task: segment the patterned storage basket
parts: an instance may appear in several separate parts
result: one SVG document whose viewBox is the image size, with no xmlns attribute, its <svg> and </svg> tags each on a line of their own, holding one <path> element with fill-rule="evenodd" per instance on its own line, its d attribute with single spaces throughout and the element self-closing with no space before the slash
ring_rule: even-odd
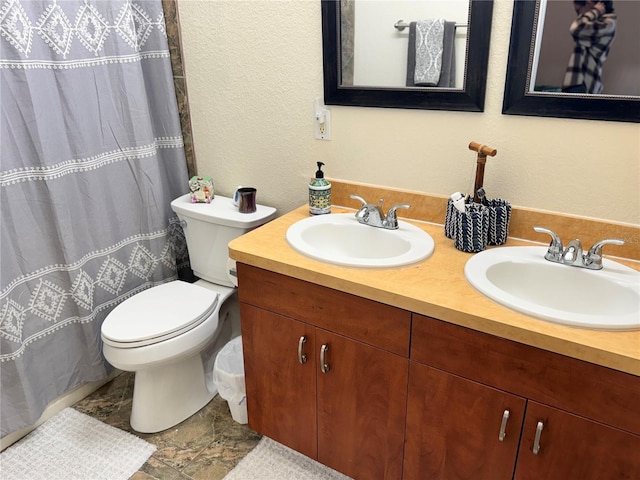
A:
<svg viewBox="0 0 640 480">
<path fill-rule="evenodd" d="M 512 206 L 507 201 L 500 199 L 487 200 L 485 204 L 473 203 L 471 197 L 467 197 L 465 201 L 465 213 L 458 211 L 454 206 L 452 200 L 448 199 L 445 222 L 445 236 L 454 240 L 455 247 L 462 251 L 473 253 L 486 249 L 487 245 L 500 245 L 506 243 Z"/>
<path fill-rule="evenodd" d="M 469 253 L 482 251 L 486 248 L 488 239 L 489 221 L 488 209 L 482 205 L 476 204 L 466 205 L 464 213 L 457 211 L 456 220 L 456 232 L 454 240 L 454 244 L 457 249 Z"/>
<path fill-rule="evenodd" d="M 447 205 L 445 221 L 445 235 L 447 238 L 454 239 L 456 235 L 456 225 L 457 213 L 461 213 L 453 206 L 453 201 L 449 198 Z"/>
<path fill-rule="evenodd" d="M 511 212 L 512 207 L 506 200 L 498 199 L 494 199 L 492 200 L 488 200 L 489 222 L 488 245 L 501 245 L 506 242 L 508 235 Z"/>
</svg>

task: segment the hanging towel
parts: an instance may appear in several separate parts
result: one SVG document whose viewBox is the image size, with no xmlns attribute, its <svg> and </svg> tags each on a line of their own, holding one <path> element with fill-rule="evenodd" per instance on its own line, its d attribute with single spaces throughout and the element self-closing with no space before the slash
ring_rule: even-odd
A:
<svg viewBox="0 0 640 480">
<path fill-rule="evenodd" d="M 436 86 L 440 77 L 443 47 L 444 29 L 444 19 L 433 19 L 429 20 L 416 21 L 416 29 L 415 50 L 416 64 L 414 77 L 414 81 L 416 85 Z"/>
<path fill-rule="evenodd" d="M 410 23 L 409 29 L 406 86 L 428 86 L 455 87 L 455 53 L 454 49 L 455 37 L 455 22 L 448 22 L 442 19 L 426 20 Z"/>
<path fill-rule="evenodd" d="M 456 27 L 454 22 L 445 21 L 443 39 L 443 49 L 440 78 L 437 86 L 440 87 L 454 88 L 455 86 L 456 65 L 455 58 L 455 41 Z"/>
</svg>

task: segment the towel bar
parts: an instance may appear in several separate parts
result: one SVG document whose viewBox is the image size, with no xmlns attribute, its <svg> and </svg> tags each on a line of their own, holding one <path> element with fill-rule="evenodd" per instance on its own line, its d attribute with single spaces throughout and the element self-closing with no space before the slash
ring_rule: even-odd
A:
<svg viewBox="0 0 640 480">
<path fill-rule="evenodd" d="M 394 28 L 395 28 L 399 31 L 403 31 L 404 29 L 409 27 L 409 23 L 404 21 L 405 20 L 399 20 L 394 24 Z M 455 27 L 458 28 L 465 28 L 469 26 L 466 24 L 457 24 L 456 22 Z"/>
</svg>

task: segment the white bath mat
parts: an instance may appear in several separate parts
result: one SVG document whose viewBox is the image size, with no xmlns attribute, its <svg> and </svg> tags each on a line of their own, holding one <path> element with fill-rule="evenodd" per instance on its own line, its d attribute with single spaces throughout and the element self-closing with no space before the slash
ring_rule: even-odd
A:
<svg viewBox="0 0 640 480">
<path fill-rule="evenodd" d="M 255 448 L 230 472 L 225 476 L 223 480 L 351 480 L 351 479 L 319 463 L 264 436 Z"/>
<path fill-rule="evenodd" d="M 0 454 L 0 479 L 9 480 L 128 480 L 144 463 L 156 449 L 155 446 L 131 434 L 108 425 L 71 408 L 66 408 L 47 421 L 21 440 Z"/>
</svg>

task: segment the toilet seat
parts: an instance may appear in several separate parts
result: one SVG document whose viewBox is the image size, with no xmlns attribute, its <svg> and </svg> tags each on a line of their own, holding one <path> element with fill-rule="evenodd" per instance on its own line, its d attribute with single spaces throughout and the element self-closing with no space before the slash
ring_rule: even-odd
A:
<svg viewBox="0 0 640 480">
<path fill-rule="evenodd" d="M 219 293 L 192 283 L 178 280 L 156 286 L 139 293 L 119 304 L 106 318 L 101 329 L 101 336 L 104 343 L 119 348 L 131 348 L 149 345 L 170 339 L 194 328 L 208 318 L 216 309 L 219 299 Z"/>
</svg>

